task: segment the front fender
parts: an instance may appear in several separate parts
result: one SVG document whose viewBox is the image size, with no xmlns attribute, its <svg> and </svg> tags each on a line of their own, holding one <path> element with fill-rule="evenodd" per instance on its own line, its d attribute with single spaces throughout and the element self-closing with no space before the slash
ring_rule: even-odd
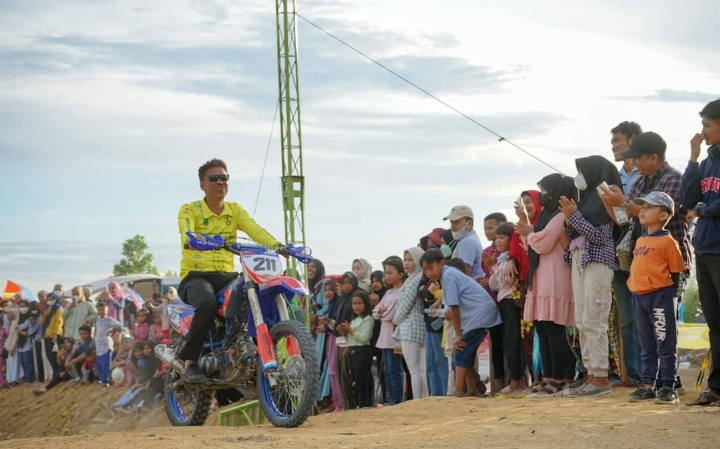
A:
<svg viewBox="0 0 720 449">
<path fill-rule="evenodd" d="M 263 296 L 272 297 L 274 298 L 277 294 L 285 294 L 285 296 L 301 295 L 306 297 L 308 294 L 308 288 L 303 283 L 292 277 L 284 276 L 280 276 L 260 285 L 259 289 Z"/>
</svg>

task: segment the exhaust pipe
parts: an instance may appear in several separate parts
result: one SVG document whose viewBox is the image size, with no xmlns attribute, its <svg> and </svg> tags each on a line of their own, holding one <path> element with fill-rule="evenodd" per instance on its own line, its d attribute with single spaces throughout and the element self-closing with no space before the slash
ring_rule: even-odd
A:
<svg viewBox="0 0 720 449">
<path fill-rule="evenodd" d="M 183 367 L 179 360 L 175 356 L 174 352 L 168 347 L 164 344 L 159 344 L 155 346 L 154 351 L 155 356 L 178 372 L 182 371 Z"/>
</svg>

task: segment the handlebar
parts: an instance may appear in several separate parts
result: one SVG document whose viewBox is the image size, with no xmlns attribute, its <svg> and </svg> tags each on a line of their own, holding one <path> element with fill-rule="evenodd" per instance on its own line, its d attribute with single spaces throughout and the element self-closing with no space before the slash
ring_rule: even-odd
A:
<svg viewBox="0 0 720 449">
<path fill-rule="evenodd" d="M 223 249 L 237 255 L 242 255 L 242 253 L 267 254 L 277 254 L 280 252 L 271 250 L 265 245 L 261 245 L 248 239 L 245 243 L 239 241 L 228 244 L 222 236 L 218 235 L 210 235 L 202 233 L 187 232 L 186 234 L 189 238 L 188 247 L 199 251 L 209 251 Z M 294 258 L 303 264 L 307 264 L 313 261 L 312 251 L 309 247 L 301 246 L 296 246 L 291 243 L 287 245 L 287 255 Z"/>
</svg>

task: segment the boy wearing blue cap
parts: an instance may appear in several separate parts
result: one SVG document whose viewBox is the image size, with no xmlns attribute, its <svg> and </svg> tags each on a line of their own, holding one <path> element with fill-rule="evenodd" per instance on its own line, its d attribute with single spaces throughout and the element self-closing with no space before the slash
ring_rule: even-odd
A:
<svg viewBox="0 0 720 449">
<path fill-rule="evenodd" d="M 641 373 L 643 384 L 629 398 L 634 402 L 653 400 L 659 404 L 678 405 L 678 396 L 674 386 L 677 373 L 677 323 L 675 314 L 678 295 L 677 291 L 680 273 L 684 272 L 684 262 L 677 242 L 664 227 L 672 216 L 675 209 L 673 199 L 664 192 L 654 191 L 634 202 L 641 207 L 639 218 L 640 222 L 648 231 L 637 240 L 627 286 L 633 294 L 633 302 L 638 335 L 641 349 Z M 653 388 L 658 374 L 658 363 L 660 368 L 660 388 L 656 393 Z"/>
</svg>

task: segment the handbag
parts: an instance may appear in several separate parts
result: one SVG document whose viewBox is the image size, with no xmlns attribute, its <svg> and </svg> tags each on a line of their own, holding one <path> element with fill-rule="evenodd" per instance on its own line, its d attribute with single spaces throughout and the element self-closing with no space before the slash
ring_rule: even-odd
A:
<svg viewBox="0 0 720 449">
<path fill-rule="evenodd" d="M 629 273 L 633 258 L 633 253 L 637 239 L 640 237 L 641 230 L 641 226 L 638 221 L 637 218 L 633 217 L 623 231 L 616 249 L 616 253 L 620 270 L 627 272 Z"/>
</svg>

